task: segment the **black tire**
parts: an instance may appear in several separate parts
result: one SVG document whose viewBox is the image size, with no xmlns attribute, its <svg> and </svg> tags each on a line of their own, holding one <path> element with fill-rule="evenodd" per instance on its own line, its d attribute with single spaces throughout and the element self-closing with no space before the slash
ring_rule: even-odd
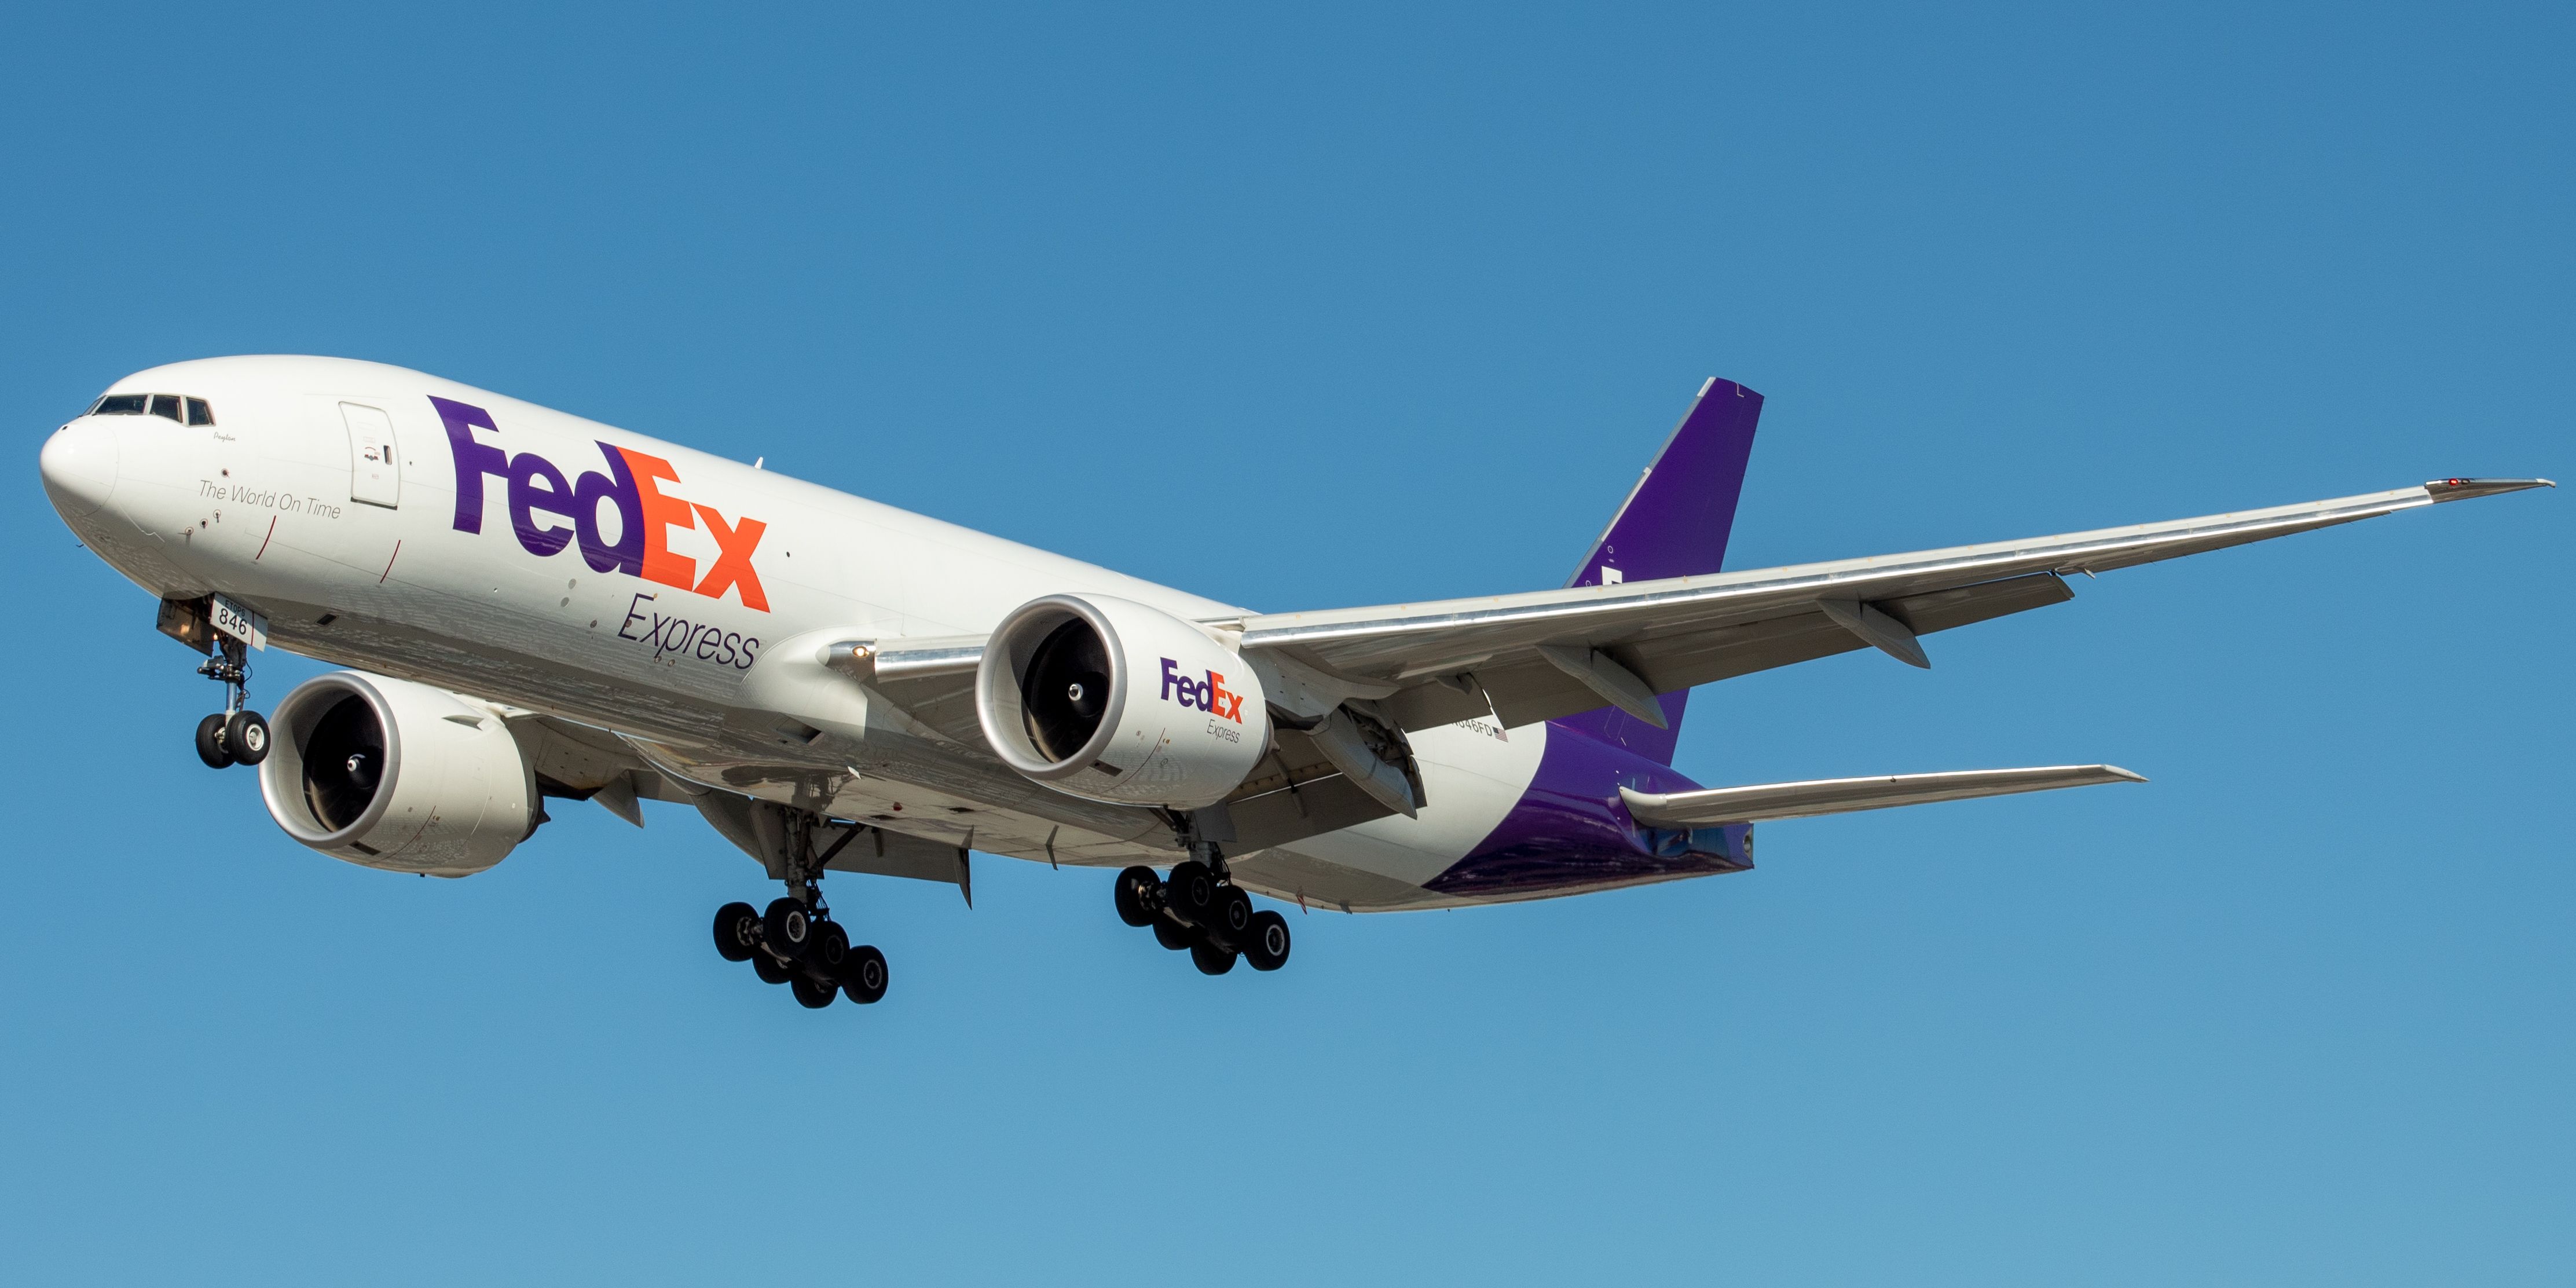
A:
<svg viewBox="0 0 2576 1288">
<path fill-rule="evenodd" d="M 765 941 L 772 950 L 787 957 L 803 959 L 812 948 L 815 937 L 815 923 L 806 905 L 792 898 L 782 897 L 770 903 L 762 919 L 762 929 Z"/>
<path fill-rule="evenodd" d="M 226 717 L 219 713 L 206 716 L 197 727 L 195 742 L 197 754 L 208 767 L 218 769 L 229 767 L 235 762 L 224 743 Z"/>
<path fill-rule="evenodd" d="M 1285 964 L 1291 951 L 1291 937 L 1285 918 L 1278 912 L 1265 910 L 1254 915 L 1249 935 L 1243 947 L 1244 958 L 1258 971 L 1275 971 Z"/>
<path fill-rule="evenodd" d="M 798 974 L 790 980 L 791 991 L 799 1004 L 809 1009 L 820 1009 L 830 1006 L 837 996 L 837 986 L 830 982 L 818 982 L 803 974 Z"/>
<path fill-rule="evenodd" d="M 761 915 L 747 903 L 735 902 L 722 906 L 716 914 L 713 925 L 713 935 L 717 951 L 726 961 L 737 962 L 751 960 L 757 951 Z"/>
<path fill-rule="evenodd" d="M 264 760 L 270 749 L 270 729 L 263 717 L 254 711 L 244 710 L 232 715 L 225 727 L 225 747 L 237 763 L 255 767 Z"/>
<path fill-rule="evenodd" d="M 842 989 L 852 1002 L 859 1004 L 871 1004 L 882 999 L 889 984 L 885 958 L 874 946 L 859 945 L 850 948 L 840 975 Z"/>
<path fill-rule="evenodd" d="M 1203 974 L 1214 976 L 1228 973 L 1234 966 L 1237 956 L 1235 952 L 1204 942 L 1191 945 L 1191 960 Z"/>
<path fill-rule="evenodd" d="M 1152 923 L 1153 936 L 1164 949 L 1178 951 L 1189 949 L 1199 938 L 1195 932 L 1176 923 L 1165 917 L 1157 916 Z"/>
<path fill-rule="evenodd" d="M 767 952 L 754 952 L 751 960 L 757 975 L 764 983 L 775 985 L 787 983 L 798 974 L 792 968 L 781 964 Z"/>
<path fill-rule="evenodd" d="M 1150 867 L 1134 866 L 1121 871 L 1115 881 L 1114 896 L 1117 914 L 1126 925 L 1139 928 L 1154 924 L 1162 881 Z"/>
<path fill-rule="evenodd" d="M 1219 888 L 1207 934 L 1213 943 L 1241 952 L 1250 941 L 1255 912 L 1248 894 L 1238 887 L 1224 886 Z"/>
<path fill-rule="evenodd" d="M 1207 866 L 1194 860 L 1187 860 L 1175 865 L 1163 888 L 1163 904 L 1181 921 L 1192 926 L 1208 926 L 1213 919 L 1219 889 L 1213 874 Z"/>
<path fill-rule="evenodd" d="M 808 957 L 808 962 L 826 976 L 837 980 L 852 948 L 845 930 L 836 922 L 824 921 L 815 928 L 813 946 Z"/>
</svg>

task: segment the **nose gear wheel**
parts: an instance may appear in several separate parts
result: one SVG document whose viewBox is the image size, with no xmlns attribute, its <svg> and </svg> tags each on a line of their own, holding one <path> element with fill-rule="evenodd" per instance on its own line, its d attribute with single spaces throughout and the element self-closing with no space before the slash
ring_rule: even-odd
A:
<svg viewBox="0 0 2576 1288">
<path fill-rule="evenodd" d="M 227 636 L 220 638 L 221 650 L 198 667 L 196 673 L 224 684 L 226 697 L 224 711 L 203 717 L 196 730 L 194 744 L 201 761 L 211 768 L 221 769 L 236 764 L 255 766 L 265 760 L 271 745 L 271 730 L 261 714 L 247 709 L 248 651 L 241 641 Z"/>
</svg>

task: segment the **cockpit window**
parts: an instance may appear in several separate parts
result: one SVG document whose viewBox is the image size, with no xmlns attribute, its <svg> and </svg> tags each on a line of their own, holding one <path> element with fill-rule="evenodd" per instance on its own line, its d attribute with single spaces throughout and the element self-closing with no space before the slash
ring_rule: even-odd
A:
<svg viewBox="0 0 2576 1288">
<path fill-rule="evenodd" d="M 85 414 L 94 416 L 113 415 L 156 415 L 193 426 L 211 426 L 216 423 L 210 403 L 206 399 L 164 394 L 112 394 L 100 398 Z"/>
</svg>

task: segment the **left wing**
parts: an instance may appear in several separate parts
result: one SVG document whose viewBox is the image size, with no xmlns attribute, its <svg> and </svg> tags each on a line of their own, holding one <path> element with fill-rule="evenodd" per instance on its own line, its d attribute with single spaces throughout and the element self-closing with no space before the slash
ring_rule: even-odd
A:
<svg viewBox="0 0 2576 1288">
<path fill-rule="evenodd" d="M 2205 552 L 2444 502 L 2554 485 L 2546 480 L 2448 479 L 2396 490 L 2265 509 L 2046 537 L 1786 567 L 1408 605 L 1261 615 L 1211 625 L 1240 632 L 1244 652 L 1292 660 L 1291 674 L 1328 697 L 1371 700 L 1392 722 L 1412 731 L 1489 715 L 1512 727 L 1614 705 L 1658 727 L 1666 723 L 1654 695 L 1872 645 L 1916 666 L 1929 666 L 1918 636 L 2071 599 L 2065 578 Z"/>
</svg>

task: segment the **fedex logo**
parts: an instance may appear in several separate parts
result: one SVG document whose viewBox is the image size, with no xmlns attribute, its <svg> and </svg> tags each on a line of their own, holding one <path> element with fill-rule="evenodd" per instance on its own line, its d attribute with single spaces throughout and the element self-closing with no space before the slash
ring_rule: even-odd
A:
<svg viewBox="0 0 2576 1288">
<path fill-rule="evenodd" d="M 1243 695 L 1229 692 L 1223 686 L 1223 674 L 1208 671 L 1203 679 L 1195 679 L 1179 674 L 1175 659 L 1163 658 L 1161 662 L 1161 699 L 1175 700 L 1185 708 L 1204 710 L 1213 716 L 1242 723 L 1241 709 Z"/>
<path fill-rule="evenodd" d="M 564 471 L 534 452 L 509 453 L 474 436 L 474 429 L 499 431 L 485 409 L 433 396 L 431 400 L 445 427 L 456 467 L 455 531 L 481 532 L 488 478 L 503 480 L 511 527 L 520 545 L 533 556 L 550 557 L 577 542 L 587 565 L 597 572 L 621 572 L 716 599 L 731 590 L 745 607 L 766 613 L 770 607 L 751 559 L 765 531 L 765 523 L 747 518 L 731 525 L 712 507 L 687 501 L 663 491 L 659 484 L 680 482 L 672 464 L 661 458 L 599 442 L 606 468 L 568 479 Z M 701 519 L 720 551 L 701 577 L 694 559 L 669 550 L 670 529 L 696 529 Z M 615 510 L 616 537 L 604 534 L 599 517 L 603 503 Z"/>
</svg>

